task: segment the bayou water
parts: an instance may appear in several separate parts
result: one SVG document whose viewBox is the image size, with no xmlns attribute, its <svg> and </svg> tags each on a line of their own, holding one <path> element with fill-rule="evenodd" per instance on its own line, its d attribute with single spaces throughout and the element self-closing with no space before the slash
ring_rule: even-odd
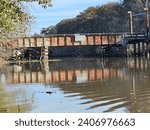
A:
<svg viewBox="0 0 150 130">
<path fill-rule="evenodd" d="M 102 113 L 106 112 L 117 113 L 123 112 L 124 113 L 143 113 L 150 112 L 150 60 L 147 58 L 111 58 L 107 59 L 95 58 L 62 58 L 64 59 L 59 59 L 41 62 L 34 62 L 30 61 L 26 62 L 11 63 L 3 65 L 0 65 L 0 112 L 3 113 L 9 112 L 34 113 L 48 113 L 46 112 L 55 113 L 68 113 L 72 112 L 77 113 Z"/>
</svg>

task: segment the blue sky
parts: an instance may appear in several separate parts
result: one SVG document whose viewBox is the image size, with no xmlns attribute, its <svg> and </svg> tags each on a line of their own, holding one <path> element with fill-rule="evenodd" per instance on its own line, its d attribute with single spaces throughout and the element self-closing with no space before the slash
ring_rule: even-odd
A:
<svg viewBox="0 0 150 130">
<path fill-rule="evenodd" d="M 108 2 L 116 2 L 119 0 L 52 0 L 52 2 L 53 6 L 49 8 L 45 9 L 44 9 L 36 2 L 30 3 L 30 5 L 28 7 L 28 11 L 29 11 L 31 15 L 35 17 L 34 22 L 34 24 L 32 26 L 32 34 L 36 33 L 40 33 L 41 28 L 46 27 L 53 25 L 55 25 L 62 20 L 68 18 L 73 18 L 81 12 L 87 8 L 91 6 L 95 6 L 104 4 Z"/>
</svg>

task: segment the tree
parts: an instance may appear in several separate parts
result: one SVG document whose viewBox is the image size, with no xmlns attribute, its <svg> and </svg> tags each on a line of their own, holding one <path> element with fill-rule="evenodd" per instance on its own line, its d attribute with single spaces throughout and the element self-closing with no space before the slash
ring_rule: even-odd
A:
<svg viewBox="0 0 150 130">
<path fill-rule="evenodd" d="M 4 0 L 0 0 L 0 45 L 1 43 L 5 44 L 10 39 L 14 39 L 14 38 L 26 35 L 26 33 L 30 30 L 31 20 L 32 22 L 32 17 L 27 13 L 26 8 L 23 4 L 23 1 L 26 2 L 39 2 L 40 5 L 45 8 L 51 6 L 51 0 Z M 2 48 L 0 48 L 0 54 L 4 54 L 6 55 L 2 58 L 5 58 L 9 56 L 7 55 L 11 53 Z M 0 55 L 1 58 L 3 56 L 1 55 Z M 4 52 L 6 53 L 3 53 Z"/>
<path fill-rule="evenodd" d="M 50 26 L 47 28 L 42 28 L 41 31 L 42 36 L 43 35 L 56 34 L 57 32 L 57 30 L 55 26 Z"/>
<path fill-rule="evenodd" d="M 0 3 L 0 41 L 2 41 L 4 39 L 12 38 L 17 36 L 25 34 L 29 29 L 32 18 L 25 10 L 25 8 L 22 3 L 22 1 L 29 2 L 37 2 L 45 8 L 49 6 L 51 6 L 51 0 L 1 0 Z"/>
<path fill-rule="evenodd" d="M 55 28 L 55 32 L 59 34 L 64 33 L 97 33 L 102 33 L 129 32 L 129 18 L 128 11 L 132 11 L 134 13 L 132 14 L 144 13 L 144 9 L 145 7 L 149 7 L 150 3 L 150 1 L 148 0 L 120 0 L 120 2 L 118 3 L 114 2 L 110 2 L 104 5 L 94 7 L 90 7 L 80 13 L 77 17 L 70 19 L 65 19 L 61 21 L 52 28 Z M 134 32 L 140 32 L 138 33 L 146 32 L 146 29 L 145 24 L 146 26 L 145 19 L 145 15 L 139 15 L 135 17 L 133 17 L 133 28 Z M 46 34 L 51 34 L 50 28 L 45 28 L 42 33 L 43 34 L 48 35 Z"/>
<path fill-rule="evenodd" d="M 19 31 L 21 26 L 26 24 L 23 23 L 26 23 L 28 18 L 27 14 L 24 13 L 21 9 L 21 4 L 19 2 L 17 3 L 12 0 L 11 1 L 7 0 L 1 0 L 0 3 L 0 37 L 1 39 L 10 37 L 14 32 L 15 34 L 15 30 L 18 34 L 19 32 L 17 31 Z"/>
<path fill-rule="evenodd" d="M 52 0 L 20 0 L 20 1 L 33 2 L 37 2 L 45 8 L 51 6 L 52 6 L 51 1 Z"/>
<path fill-rule="evenodd" d="M 145 7 L 149 7 L 150 3 L 150 1 L 148 0 L 124 0 L 123 3 L 127 8 L 133 11 L 139 12 L 140 10 L 142 12 Z"/>
</svg>

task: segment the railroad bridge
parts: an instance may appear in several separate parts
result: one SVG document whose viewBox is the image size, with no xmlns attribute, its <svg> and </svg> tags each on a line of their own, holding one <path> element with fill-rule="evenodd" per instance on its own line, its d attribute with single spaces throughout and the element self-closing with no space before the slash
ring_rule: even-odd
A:
<svg viewBox="0 0 150 130">
<path fill-rule="evenodd" d="M 73 57 L 80 56 L 102 56 L 100 57 L 107 56 L 115 56 L 120 57 L 130 55 L 138 56 L 149 55 L 149 42 L 150 40 L 147 34 L 137 34 L 117 33 L 112 34 L 96 33 L 91 33 L 87 34 L 66 34 L 43 36 L 22 37 L 15 40 L 10 44 L 1 44 L 1 46 L 6 48 L 10 48 L 13 46 L 12 45 L 19 49 L 27 50 L 28 56 L 28 58 L 33 57 L 36 55 L 40 59 L 48 59 L 48 57 L 68 57 L 75 56 Z M 32 53 L 35 52 L 37 53 Z"/>
<path fill-rule="evenodd" d="M 109 46 L 115 45 L 116 46 L 120 45 L 122 41 L 122 34 L 105 34 L 91 33 L 89 34 L 70 34 L 42 36 L 24 37 L 17 39 L 14 42 L 13 40 L 13 44 L 16 48 L 30 50 L 32 50 L 31 51 L 27 52 L 32 54 L 33 49 L 40 53 L 40 59 L 45 58 L 43 59 L 47 59 L 49 57 L 58 57 L 83 56 L 89 56 L 102 55 L 104 50 L 104 48 L 106 48 Z M 11 46 L 11 45 L 7 45 L 6 48 L 12 47 Z"/>
</svg>

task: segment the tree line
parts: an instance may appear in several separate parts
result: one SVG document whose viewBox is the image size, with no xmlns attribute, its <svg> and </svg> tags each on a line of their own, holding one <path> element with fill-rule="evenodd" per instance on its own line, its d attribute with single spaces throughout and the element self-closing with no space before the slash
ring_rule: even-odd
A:
<svg viewBox="0 0 150 130">
<path fill-rule="evenodd" d="M 50 26 L 41 30 L 41 34 L 47 35 L 50 34 L 54 34 L 73 33 L 106 33 L 125 32 L 129 32 L 129 16 L 128 11 L 132 11 L 133 13 L 134 14 L 139 13 L 143 13 L 145 7 L 149 7 L 150 2 L 148 1 L 150 0 L 122 0 L 119 2 L 110 2 L 106 4 L 94 7 L 90 7 L 83 11 L 74 18 L 70 19 L 64 19 L 54 26 Z M 134 31 L 137 32 L 144 32 L 145 30 L 145 17 L 144 15 L 142 16 L 134 17 L 133 21 L 134 25 Z"/>
</svg>

